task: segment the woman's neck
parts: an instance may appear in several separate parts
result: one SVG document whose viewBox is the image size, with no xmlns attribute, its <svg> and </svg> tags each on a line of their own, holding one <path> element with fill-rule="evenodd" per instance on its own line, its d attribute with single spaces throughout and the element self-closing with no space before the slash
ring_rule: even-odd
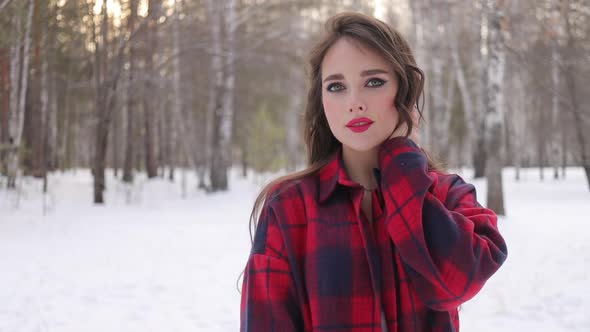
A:
<svg viewBox="0 0 590 332">
<path fill-rule="evenodd" d="M 343 162 L 346 170 L 351 179 L 366 188 L 372 190 L 378 186 L 373 174 L 373 168 L 378 168 L 378 150 L 377 148 L 367 151 L 356 151 L 343 145 L 342 155 L 343 153 Z"/>
</svg>

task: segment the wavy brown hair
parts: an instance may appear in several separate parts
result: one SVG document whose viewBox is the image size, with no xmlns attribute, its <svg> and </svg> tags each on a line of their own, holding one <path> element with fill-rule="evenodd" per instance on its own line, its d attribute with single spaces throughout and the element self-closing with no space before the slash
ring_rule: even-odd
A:
<svg viewBox="0 0 590 332">
<path fill-rule="evenodd" d="M 332 134 L 325 116 L 322 101 L 321 65 L 325 55 L 332 45 L 341 38 L 347 38 L 360 44 L 382 56 L 390 65 L 398 81 L 398 90 L 394 102 L 396 108 L 399 113 L 399 121 L 395 129 L 406 123 L 408 130 L 405 137 L 411 136 L 413 127 L 410 113 L 415 107 L 419 114 L 419 118 L 422 119 L 422 111 L 419 101 L 422 96 L 424 85 L 424 73 L 417 65 L 411 50 L 406 40 L 397 31 L 387 24 L 375 18 L 358 13 L 344 12 L 331 17 L 326 23 L 324 34 L 311 50 L 307 60 L 308 91 L 304 119 L 304 138 L 307 150 L 308 166 L 303 170 L 277 178 L 265 186 L 255 201 L 250 218 L 250 230 L 251 238 L 256 225 L 260 208 L 268 197 L 269 193 L 282 184 L 317 174 L 329 161 L 342 145 Z M 440 166 L 427 154 L 429 169 L 441 170 Z"/>
</svg>

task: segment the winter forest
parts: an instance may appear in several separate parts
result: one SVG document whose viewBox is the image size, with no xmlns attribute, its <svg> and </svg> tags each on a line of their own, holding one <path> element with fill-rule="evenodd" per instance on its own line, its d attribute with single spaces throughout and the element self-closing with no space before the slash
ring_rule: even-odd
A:
<svg viewBox="0 0 590 332">
<path fill-rule="evenodd" d="M 502 212 L 502 190 L 499 170 L 508 165 L 516 168 L 539 167 L 539 177 L 556 178 L 566 177 L 566 166 L 584 167 L 590 191 L 590 125 L 589 62 L 590 4 L 585 1 L 568 0 L 476 1 L 421 0 L 417 1 L 315 1 L 65 0 L 1 0 L 0 5 L 0 156 L 4 187 L 13 188 L 20 175 L 42 177 L 49 173 L 77 168 L 92 169 L 94 203 L 104 203 L 103 191 L 112 185 L 105 180 L 105 169 L 113 169 L 118 182 L 133 183 L 136 172 L 145 172 L 148 178 L 178 176 L 178 168 L 198 174 L 198 187 L 208 192 L 224 191 L 231 187 L 227 171 L 232 167 L 241 168 L 243 173 L 298 169 L 305 164 L 305 154 L 299 130 L 305 90 L 304 56 L 328 16 L 346 9 L 375 15 L 400 29 L 410 41 L 427 79 L 425 98 L 426 125 L 421 133 L 425 146 L 450 168 L 473 167 L 476 177 L 487 177 L 490 187 L 489 205 Z M 542 167 L 551 167 L 545 175 Z"/>
<path fill-rule="evenodd" d="M 424 104 L 425 125 L 420 127 L 421 142 L 447 169 L 464 174 L 476 185 L 481 203 L 501 215 L 514 262 L 489 287 L 489 296 L 464 308 L 466 331 L 526 331 L 588 331 L 590 319 L 581 314 L 590 310 L 586 270 L 571 254 L 580 253 L 584 262 L 590 259 L 588 216 L 590 193 L 590 2 L 586 0 L 40 0 L 0 0 L 0 260 L 0 299 L 0 327 L 0 331 L 236 331 L 240 298 L 235 286 L 249 250 L 248 215 L 261 185 L 277 175 L 305 168 L 306 154 L 301 129 L 306 97 L 306 55 L 312 44 L 320 37 L 325 19 L 344 10 L 370 14 L 394 26 L 407 38 L 426 77 Z M 563 233 L 551 232 L 553 221 L 564 218 Z M 555 253 L 545 246 L 568 241 Z M 544 263 L 552 272 L 535 272 Z M 232 243 L 221 248 L 219 237 Z M 217 257 L 198 258 L 213 251 Z M 530 226 L 538 229 L 529 239 Z M 218 297 L 214 305 L 206 298 Z"/>
</svg>

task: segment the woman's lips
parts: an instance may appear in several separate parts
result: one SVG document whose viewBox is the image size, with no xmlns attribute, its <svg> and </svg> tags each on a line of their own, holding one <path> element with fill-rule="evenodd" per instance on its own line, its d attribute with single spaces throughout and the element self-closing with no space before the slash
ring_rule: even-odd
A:
<svg viewBox="0 0 590 332">
<path fill-rule="evenodd" d="M 357 133 L 366 131 L 373 123 L 373 121 L 367 118 L 358 118 L 350 121 L 346 126 L 348 128 L 354 132 L 358 132 Z"/>
</svg>

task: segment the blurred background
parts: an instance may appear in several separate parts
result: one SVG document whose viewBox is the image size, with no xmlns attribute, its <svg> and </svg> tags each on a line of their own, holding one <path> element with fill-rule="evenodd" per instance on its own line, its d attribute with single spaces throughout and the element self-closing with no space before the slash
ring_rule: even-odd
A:
<svg viewBox="0 0 590 332">
<path fill-rule="evenodd" d="M 0 286 L 0 331 L 237 331 L 239 319 L 239 275 L 249 253 L 248 218 L 254 199 L 264 183 L 278 175 L 305 167 L 306 157 L 301 128 L 306 96 L 305 58 L 328 17 L 346 10 L 372 15 L 395 27 L 407 38 L 426 77 L 424 112 L 426 123 L 420 130 L 421 143 L 450 169 L 476 185 L 480 202 L 496 211 L 510 251 L 508 261 L 477 298 L 461 308 L 465 331 L 590 331 L 590 288 L 588 284 L 590 197 L 590 3 L 586 0 L 348 0 L 0 0 Z"/>
</svg>

